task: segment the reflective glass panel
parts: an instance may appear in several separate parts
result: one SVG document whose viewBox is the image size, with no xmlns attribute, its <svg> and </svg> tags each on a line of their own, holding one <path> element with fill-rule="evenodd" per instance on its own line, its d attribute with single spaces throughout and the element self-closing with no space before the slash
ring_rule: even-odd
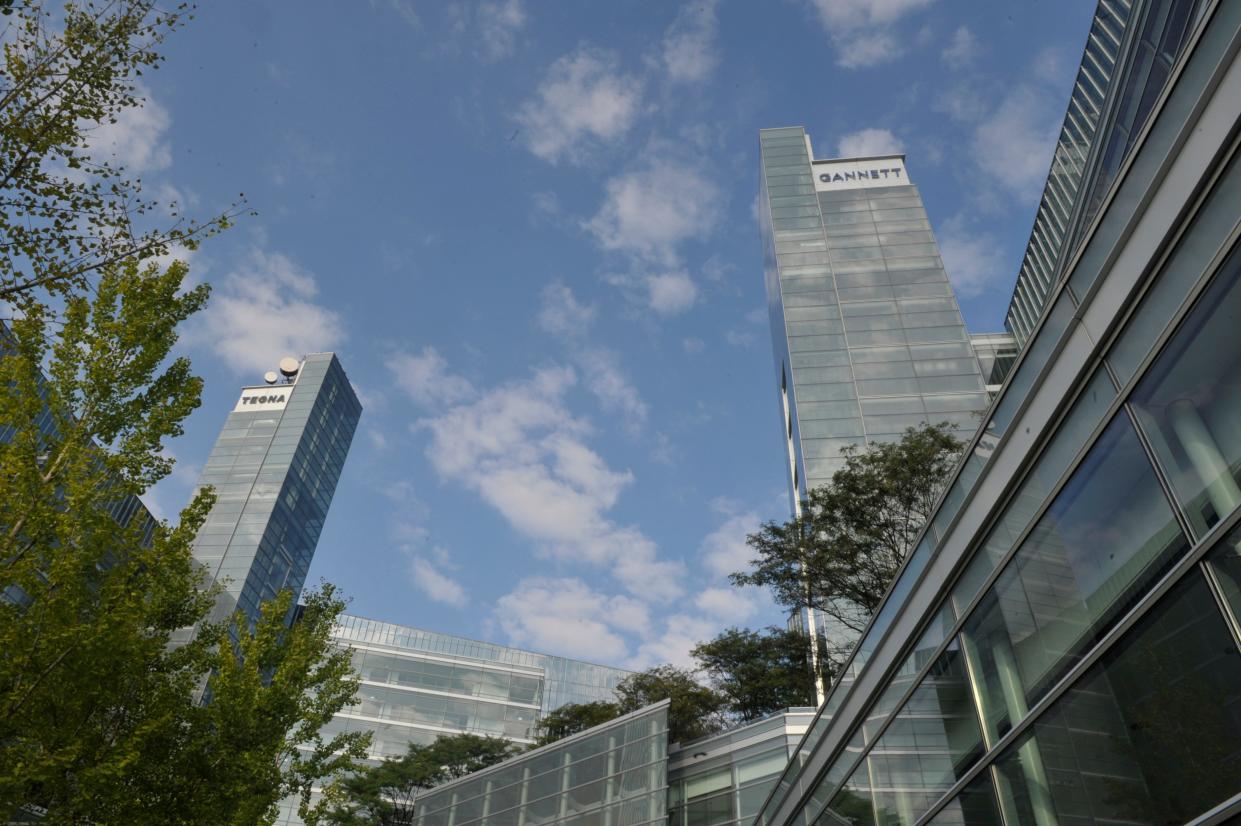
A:
<svg viewBox="0 0 1241 826">
<path fill-rule="evenodd" d="M 962 645 L 975 680 L 989 744 L 1000 738 L 1127 607 L 1134 593 L 1188 547 L 1127 417 L 1121 414 L 1108 426 L 967 621 L 962 631 Z"/>
<path fill-rule="evenodd" d="M 1241 358 L 1241 278 L 1241 255 L 1233 253 L 1215 281 L 1135 389 L 1130 401 L 1192 524 L 1202 533 L 1241 503 L 1241 375 L 1235 367 Z"/>
<path fill-rule="evenodd" d="M 971 697 L 964 661 L 954 642 L 939 658 L 875 745 L 859 770 L 868 773 L 876 816 L 882 823 L 910 826 L 983 754 L 982 738 Z"/>
<path fill-rule="evenodd" d="M 1193 571 L 1112 650 L 1037 721 L 1030 732 L 999 758 L 998 767 L 1000 805 L 1010 826 L 1059 824 L 1182 824 L 1241 791 L 1241 655 L 1200 574 Z"/>
<path fill-rule="evenodd" d="M 997 807 L 994 787 L 989 770 L 985 771 L 969 784 L 928 822 L 933 826 L 1004 826 Z"/>
</svg>

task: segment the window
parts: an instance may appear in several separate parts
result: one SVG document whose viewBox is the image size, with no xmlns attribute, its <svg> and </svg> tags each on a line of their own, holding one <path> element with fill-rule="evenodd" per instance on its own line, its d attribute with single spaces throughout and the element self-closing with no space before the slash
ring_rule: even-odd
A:
<svg viewBox="0 0 1241 826">
<path fill-rule="evenodd" d="M 1127 417 L 1121 414 L 1113 420 L 1028 536 L 962 629 L 961 645 L 975 679 L 988 744 L 1001 737 L 1127 607 L 1133 595 L 1188 547 Z"/>
<path fill-rule="evenodd" d="M 1076 684 L 998 761 L 999 798 L 1006 822 L 1014 826 L 1052 823 L 1097 824 L 1118 822 L 1151 824 L 1184 823 L 1241 790 L 1241 656 L 1200 574 L 1193 572 Z"/>
<path fill-rule="evenodd" d="M 1135 389 L 1130 401 L 1159 461 L 1170 477 L 1178 500 L 1192 523 L 1202 534 L 1241 503 L 1241 414 L 1241 377 L 1234 368 L 1241 355 L 1241 338 L 1237 334 L 1241 320 L 1240 255 L 1234 252 L 1210 288 Z"/>
</svg>

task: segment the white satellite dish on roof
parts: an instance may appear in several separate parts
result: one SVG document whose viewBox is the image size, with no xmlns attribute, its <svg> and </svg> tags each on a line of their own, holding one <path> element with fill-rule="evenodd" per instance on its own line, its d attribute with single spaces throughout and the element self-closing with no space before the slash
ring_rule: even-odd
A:
<svg viewBox="0 0 1241 826">
<path fill-rule="evenodd" d="M 295 357 L 285 357 L 280 360 L 278 366 L 279 370 L 286 378 L 291 379 L 296 376 L 300 368 L 300 363 Z"/>
<path fill-rule="evenodd" d="M 278 372 L 274 371 L 267 371 L 264 375 L 264 380 L 267 384 L 272 385 L 276 384 L 279 378 Z"/>
</svg>

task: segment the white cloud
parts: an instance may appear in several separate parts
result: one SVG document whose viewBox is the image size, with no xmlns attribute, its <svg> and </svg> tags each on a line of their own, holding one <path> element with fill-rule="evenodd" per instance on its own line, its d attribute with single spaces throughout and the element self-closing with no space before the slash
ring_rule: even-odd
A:
<svg viewBox="0 0 1241 826">
<path fill-rule="evenodd" d="M 954 33 L 948 45 L 941 53 L 941 57 L 947 65 L 955 69 L 964 68 L 974 61 L 980 52 L 981 46 L 978 39 L 966 25 L 962 25 Z"/>
<path fill-rule="evenodd" d="M 694 305 L 698 296 L 697 287 L 689 274 L 683 271 L 675 271 L 646 277 L 646 285 L 649 292 L 649 307 L 660 315 L 674 315 L 684 312 Z"/>
<path fill-rule="evenodd" d="M 421 20 L 414 8 L 413 3 L 408 0 L 387 0 L 386 5 L 404 22 L 413 29 L 421 29 Z M 378 4 L 378 0 L 371 0 L 372 8 Z"/>
<path fill-rule="evenodd" d="M 494 618 L 511 643 L 563 656 L 583 658 L 592 661 L 618 661 L 628 655 L 629 647 L 620 631 L 641 632 L 648 626 L 649 618 L 646 607 L 635 599 L 622 596 L 607 596 L 575 578 L 530 578 L 520 582 L 514 590 L 497 601 Z"/>
<path fill-rule="evenodd" d="M 627 377 L 615 352 L 606 349 L 586 346 L 587 335 L 596 315 L 596 306 L 581 304 L 567 285 L 558 281 L 545 286 L 543 293 L 543 300 L 538 319 L 540 327 L 546 332 L 565 340 L 575 363 L 581 368 L 587 387 L 606 411 L 620 414 L 624 418 L 626 428 L 632 433 L 637 433 L 647 421 L 648 409 L 640 394 Z"/>
<path fill-rule="evenodd" d="M 904 52 L 896 37 L 884 30 L 864 33 L 852 33 L 835 39 L 838 53 L 837 64 L 843 68 L 852 69 L 866 68 L 893 61 Z"/>
<path fill-rule="evenodd" d="M 894 23 L 908 13 L 929 6 L 935 0 L 811 0 L 812 4 L 819 14 L 824 26 L 831 28 L 858 28 L 869 25 L 880 25 Z"/>
<path fill-rule="evenodd" d="M 866 128 L 844 135 L 839 140 L 837 146 L 838 157 L 844 158 L 873 156 L 891 154 L 902 154 L 905 150 L 903 142 L 888 129 L 876 128 Z"/>
<path fill-rule="evenodd" d="M 1013 194 L 1030 201 L 1035 199 L 1045 183 L 1061 119 L 1055 98 L 1048 90 L 1024 83 L 1009 91 L 996 108 L 977 125 L 972 142 L 972 156 L 976 163 Z"/>
<path fill-rule="evenodd" d="M 641 169 L 621 174 L 607 181 L 605 199 L 596 215 L 584 225 L 605 249 L 619 251 L 640 258 L 668 265 L 677 262 L 676 246 L 690 239 L 706 237 L 719 221 L 722 196 L 720 189 L 708 177 L 692 167 L 657 158 Z"/>
<path fill-rule="evenodd" d="M 644 669 L 658 664 L 669 663 L 675 666 L 692 669 L 697 666 L 689 652 L 699 643 L 714 638 L 721 630 L 719 622 L 705 617 L 686 614 L 677 614 L 664 618 L 662 632 L 650 636 L 641 644 L 636 654 L 625 663 L 627 668 Z"/>
<path fill-rule="evenodd" d="M 232 369 L 257 375 L 272 368 L 281 357 L 335 349 L 347 336 L 338 314 L 315 303 L 318 288 L 314 276 L 284 255 L 255 248 L 230 273 L 217 283 L 208 307 L 189 328 L 187 342 L 210 346 Z"/>
<path fill-rule="evenodd" d="M 684 350 L 688 353 L 695 354 L 703 352 L 705 348 L 705 343 L 702 339 L 695 337 L 686 337 L 682 342 Z"/>
<path fill-rule="evenodd" d="M 631 433 L 637 433 L 647 421 L 648 407 L 637 389 L 629 380 L 620 366 L 618 357 L 611 351 L 598 348 L 579 352 L 575 358 L 585 375 L 587 387 L 607 411 L 620 413 Z"/>
<path fill-rule="evenodd" d="M 700 592 L 695 599 L 694 604 L 702 612 L 712 618 L 730 625 L 738 625 L 754 614 L 757 608 L 747 592 L 736 588 L 711 587 Z"/>
<path fill-rule="evenodd" d="M 809 0 L 837 50 L 837 64 L 845 68 L 855 69 L 878 65 L 895 59 L 903 53 L 902 42 L 890 28 L 906 14 L 929 6 L 935 0 Z"/>
<path fill-rule="evenodd" d="M 717 6 L 719 0 L 706 0 L 685 5 L 664 36 L 662 47 L 662 63 L 670 79 L 675 82 L 693 83 L 705 80 L 719 63 L 716 40 L 718 31 Z"/>
<path fill-rule="evenodd" d="M 550 334 L 571 338 L 583 338 L 593 323 L 597 314 L 597 308 L 592 304 L 584 305 L 578 301 L 569 287 L 562 282 L 556 281 L 547 285 L 542 292 L 542 304 L 538 317 L 538 322 L 541 329 Z"/>
<path fill-rule="evenodd" d="M 397 385 L 415 402 L 425 407 L 436 408 L 461 402 L 473 396 L 474 389 L 471 383 L 463 377 L 448 372 L 446 360 L 432 346 L 424 346 L 419 354 L 398 353 L 390 357 L 389 364 Z"/>
<path fill-rule="evenodd" d="M 967 123 L 977 121 L 986 113 L 987 105 L 984 96 L 971 84 L 957 84 L 943 87 L 931 102 L 933 110 L 947 115 L 954 120 Z"/>
<path fill-rule="evenodd" d="M 632 127 L 640 112 L 641 84 L 635 77 L 620 72 L 617 60 L 610 52 L 584 47 L 561 58 L 552 65 L 533 97 L 519 107 L 516 118 L 525 133 L 525 141 L 534 154 L 552 163 L 560 161 L 582 162 L 594 145 L 617 140 Z"/>
<path fill-rule="evenodd" d="M 499 60 L 512 54 L 515 48 L 517 35 L 525 25 L 527 20 L 526 13 L 520 0 L 496 0 L 496 2 L 483 2 L 478 9 L 479 27 L 479 47 L 484 58 L 491 61 Z"/>
<path fill-rule="evenodd" d="M 508 383 L 483 393 L 470 403 L 459 405 L 414 426 L 432 434 L 426 453 L 437 473 L 475 491 L 520 533 L 533 541 L 542 554 L 559 559 L 609 567 L 617 580 L 646 599 L 669 600 L 681 594 L 682 565 L 659 560 L 656 545 L 636 527 L 617 524 L 607 515 L 623 489 L 633 482 L 632 472 L 613 470 L 585 441 L 591 430 L 589 423 L 571 414 L 564 397 L 578 381 L 575 370 L 548 366 L 526 380 Z M 656 581 L 644 579 L 657 574 Z"/>
<path fill-rule="evenodd" d="M 410 574 L 415 587 L 431 600 L 462 609 L 467 603 L 466 591 L 460 583 L 443 572 L 423 556 L 414 556 L 410 564 Z"/>
<path fill-rule="evenodd" d="M 954 219 L 947 222 L 937 235 L 941 255 L 945 269 L 957 295 L 964 298 L 975 296 L 1009 277 L 1010 269 L 1005 267 L 1004 249 L 995 237 L 987 233 L 969 229 L 960 220 Z"/>
<path fill-rule="evenodd" d="M 87 152 L 95 159 L 124 167 L 131 175 L 168 169 L 172 163 L 172 153 L 166 138 L 173 120 L 167 109 L 154 100 L 143 85 L 136 87 L 137 96 L 143 100 L 140 106 L 123 109 L 119 112 L 115 123 L 102 123 L 89 129 L 87 140 Z"/>
<path fill-rule="evenodd" d="M 713 575 L 724 577 L 732 573 L 746 570 L 756 553 L 745 543 L 748 534 L 759 529 L 761 521 L 757 514 L 751 511 L 730 515 L 728 519 L 704 538 L 700 548 L 700 556 L 705 566 Z"/>
</svg>

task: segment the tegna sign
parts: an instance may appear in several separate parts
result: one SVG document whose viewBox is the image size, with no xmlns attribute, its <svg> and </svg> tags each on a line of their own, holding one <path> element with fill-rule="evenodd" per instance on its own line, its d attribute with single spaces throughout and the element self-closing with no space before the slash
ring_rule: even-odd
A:
<svg viewBox="0 0 1241 826">
<path fill-rule="evenodd" d="M 845 160 L 825 162 L 815 162 L 812 166 L 816 191 L 833 191 L 849 189 L 907 185 L 909 182 L 903 160 L 900 156 L 860 160 Z"/>
<path fill-rule="evenodd" d="M 243 396 L 239 401 L 240 405 L 251 405 L 275 403 L 284 403 L 286 400 L 286 393 L 274 394 L 247 397 Z"/>
<path fill-rule="evenodd" d="M 234 412 L 239 411 L 261 411 L 284 410 L 293 387 L 289 386 L 270 387 L 244 388 L 241 395 L 234 408 Z"/>
</svg>

